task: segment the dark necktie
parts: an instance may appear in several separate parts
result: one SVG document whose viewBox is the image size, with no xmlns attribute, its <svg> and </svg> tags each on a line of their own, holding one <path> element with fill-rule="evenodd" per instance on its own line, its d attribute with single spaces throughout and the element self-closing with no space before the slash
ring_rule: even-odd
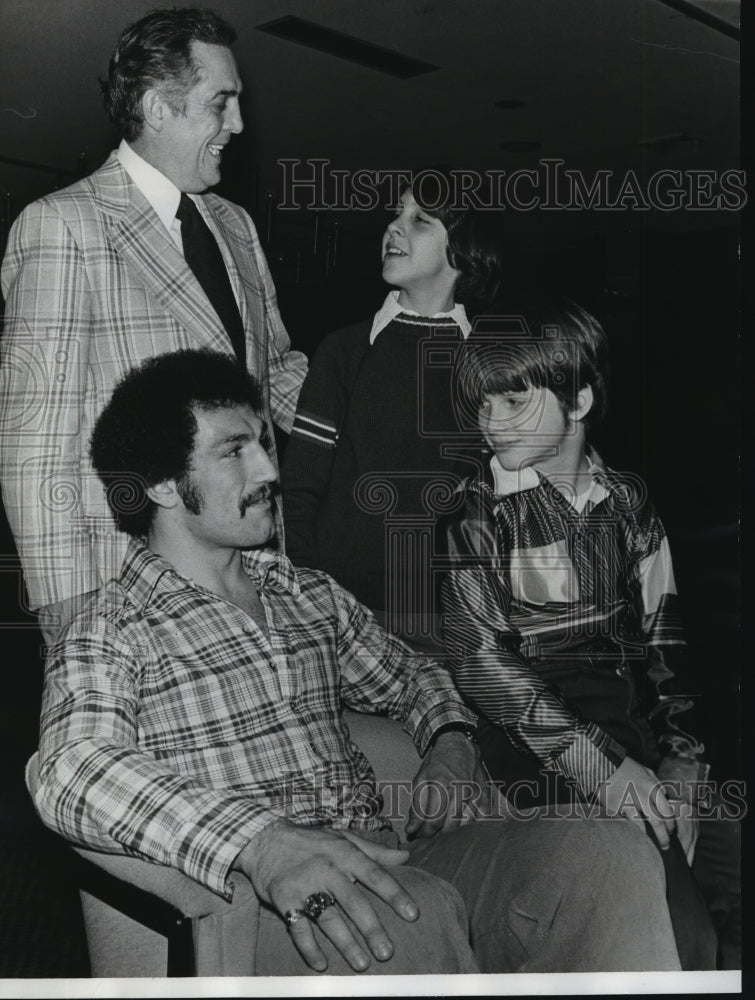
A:
<svg viewBox="0 0 755 1000">
<path fill-rule="evenodd" d="M 242 367 L 246 368 L 246 355 L 244 329 L 225 264 L 216 240 L 194 203 L 186 194 L 182 194 L 176 216 L 181 221 L 181 233 L 185 259 L 205 292 L 228 334 L 235 354 Z"/>
</svg>

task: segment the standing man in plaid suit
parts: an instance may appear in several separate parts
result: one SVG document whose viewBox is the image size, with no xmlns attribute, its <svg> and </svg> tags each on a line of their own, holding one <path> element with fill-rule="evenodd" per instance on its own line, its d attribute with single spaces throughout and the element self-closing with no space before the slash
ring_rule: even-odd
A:
<svg viewBox="0 0 755 1000">
<path fill-rule="evenodd" d="M 119 147 L 92 176 L 27 206 L 12 229 L 2 271 L 2 290 L 6 300 L 6 323 L 0 347 L 0 478 L 7 515 L 21 559 L 31 608 L 39 610 L 44 637 L 50 642 L 83 598 L 119 571 L 127 538 L 116 528 L 85 448 L 92 427 L 122 373 L 145 359 L 172 350 L 207 347 L 235 355 L 263 387 L 262 410 L 272 446 L 272 421 L 286 433 L 291 427 L 307 358 L 293 350 L 279 315 L 273 283 L 252 220 L 242 208 L 205 191 L 218 183 L 224 146 L 244 128 L 239 107 L 241 84 L 230 46 L 237 36 L 231 27 L 211 11 L 178 9 L 152 12 L 124 32 L 115 48 L 103 90 L 106 110 L 124 138 Z M 215 258 L 215 284 L 224 285 L 220 305 L 188 250 L 189 226 L 199 227 Z"/>
</svg>

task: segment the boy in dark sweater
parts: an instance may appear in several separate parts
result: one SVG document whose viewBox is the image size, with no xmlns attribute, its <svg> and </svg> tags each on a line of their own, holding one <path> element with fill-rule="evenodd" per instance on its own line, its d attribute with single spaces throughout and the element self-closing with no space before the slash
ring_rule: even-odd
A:
<svg viewBox="0 0 755 1000">
<path fill-rule="evenodd" d="M 417 188 L 407 187 L 382 240 L 382 275 L 394 289 L 372 319 L 329 335 L 318 348 L 301 392 L 297 413 L 281 470 L 287 553 L 295 564 L 324 569 L 377 614 L 385 626 L 421 648 L 437 646 L 441 637 L 434 624 L 435 600 L 431 568 L 436 514 L 448 503 L 459 479 L 453 437 L 459 438 L 451 393 L 451 375 L 455 353 L 472 328 L 463 304 L 484 305 L 495 295 L 501 266 L 495 244 L 481 216 L 447 206 L 424 208 Z"/>
</svg>

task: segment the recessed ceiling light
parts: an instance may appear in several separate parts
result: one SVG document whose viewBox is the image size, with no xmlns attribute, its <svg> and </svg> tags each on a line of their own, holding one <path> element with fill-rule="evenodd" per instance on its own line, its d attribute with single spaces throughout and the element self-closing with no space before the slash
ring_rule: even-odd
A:
<svg viewBox="0 0 755 1000">
<path fill-rule="evenodd" d="M 500 143 L 499 148 L 505 151 L 518 153 L 522 153 L 534 151 L 540 149 L 542 144 L 537 141 L 528 141 L 523 140 L 519 141 L 509 141 Z"/>
<path fill-rule="evenodd" d="M 495 102 L 495 107 L 500 109 L 509 110 L 519 109 L 525 105 L 524 100 L 514 99 L 503 99 Z"/>
</svg>

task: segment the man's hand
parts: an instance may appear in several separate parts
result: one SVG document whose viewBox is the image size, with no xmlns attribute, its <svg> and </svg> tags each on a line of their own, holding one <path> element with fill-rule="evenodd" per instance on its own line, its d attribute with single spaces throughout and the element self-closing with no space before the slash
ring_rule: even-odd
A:
<svg viewBox="0 0 755 1000">
<path fill-rule="evenodd" d="M 374 844 L 354 834 L 321 827 L 308 828 L 296 826 L 285 820 L 277 820 L 261 831 L 240 854 L 235 866 L 248 877 L 261 899 L 270 904 L 282 915 L 289 909 L 301 909 L 310 894 L 322 891 L 331 893 L 337 902 L 322 913 L 316 924 L 356 972 L 364 971 L 370 965 L 370 954 L 379 961 L 387 961 L 393 955 L 393 945 L 362 886 L 370 890 L 391 906 L 406 921 L 416 920 L 420 913 L 413 900 L 383 867 L 405 864 L 409 853 Z M 327 959 L 318 945 L 309 918 L 302 918 L 289 928 L 293 942 L 308 966 L 320 972 L 327 970 Z M 354 935 L 350 920 L 364 940 Z"/>
<path fill-rule="evenodd" d="M 609 815 L 622 815 L 644 826 L 644 819 L 649 822 L 661 850 L 669 849 L 671 835 L 675 828 L 674 809 L 670 804 L 663 791 L 654 772 L 627 756 L 606 784 L 601 787 L 600 800 Z"/>
<path fill-rule="evenodd" d="M 481 815 L 492 815 L 492 785 L 482 766 L 478 747 L 461 733 L 451 731 L 440 734 L 435 743 L 424 759 L 413 781 L 412 806 L 406 828 L 407 836 L 429 837 L 439 832 L 449 830 Z"/>
</svg>

